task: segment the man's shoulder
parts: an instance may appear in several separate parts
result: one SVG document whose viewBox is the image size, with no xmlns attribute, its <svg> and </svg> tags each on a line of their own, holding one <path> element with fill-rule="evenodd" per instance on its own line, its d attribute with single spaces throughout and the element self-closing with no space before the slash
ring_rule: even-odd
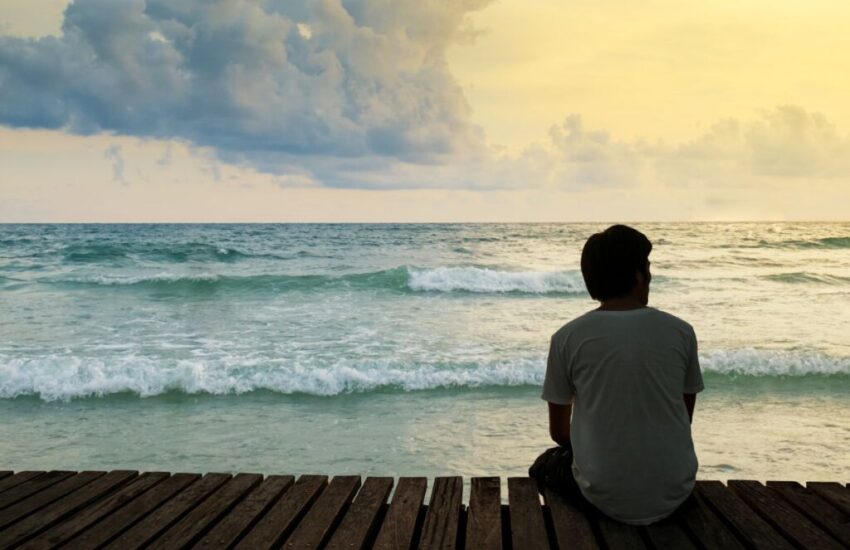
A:
<svg viewBox="0 0 850 550">
<path fill-rule="evenodd" d="M 552 338 L 561 340 L 566 338 L 571 334 L 584 328 L 594 324 L 593 311 L 596 310 L 591 310 L 567 322 L 563 325 L 553 334 Z"/>
<path fill-rule="evenodd" d="M 596 331 L 604 328 L 605 323 L 611 322 L 617 316 L 611 317 L 599 313 L 595 310 L 591 310 L 569 321 L 559 328 L 552 336 L 555 339 L 563 341 L 573 334 L 588 331 Z M 633 319 L 637 321 L 656 323 L 683 333 L 696 334 L 691 324 L 677 316 L 656 308 L 649 307 Z"/>
<path fill-rule="evenodd" d="M 658 320 L 662 322 L 687 332 L 693 333 L 694 331 L 693 326 L 688 322 L 677 316 L 662 310 L 656 308 L 652 308 Z"/>
</svg>

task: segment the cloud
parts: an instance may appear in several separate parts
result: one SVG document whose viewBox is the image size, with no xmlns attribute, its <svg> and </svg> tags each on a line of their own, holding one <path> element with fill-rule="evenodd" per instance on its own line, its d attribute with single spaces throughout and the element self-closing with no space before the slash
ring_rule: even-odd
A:
<svg viewBox="0 0 850 550">
<path fill-rule="evenodd" d="M 357 157 L 304 157 L 287 160 L 286 173 L 307 172 L 317 182 L 330 187 L 373 189 L 402 189 L 435 188 L 484 190 L 539 189 L 578 192 L 606 189 L 628 191 L 650 188 L 733 187 L 765 184 L 788 185 L 803 180 L 810 182 L 827 179 L 850 182 L 850 139 L 842 135 L 821 115 L 796 106 L 781 106 L 771 110 L 764 110 L 751 119 L 728 119 L 717 122 L 694 138 L 672 143 L 617 139 L 606 131 L 589 127 L 580 114 L 570 114 L 561 124 L 553 125 L 545 138 L 517 152 L 508 152 L 492 146 L 485 153 L 455 158 L 448 162 L 421 163 L 399 158 Z M 283 166 L 279 156 L 263 159 L 255 156 L 260 170 L 269 171 L 272 166 Z"/>
<path fill-rule="evenodd" d="M 470 35 L 466 14 L 484 6 L 490 0 L 218 0 L 189 0 L 177 3 L 166 0 L 77 0 L 66 8 L 61 35 L 35 39 L 0 37 L 0 123 L 16 127 L 61 129 L 76 134 L 110 133 L 179 140 L 213 148 L 227 161 L 257 163 L 297 156 L 358 157 L 376 156 L 420 162 L 474 152 L 483 146 L 482 132 L 469 121 L 470 108 L 444 57 L 448 46 Z"/>
<path fill-rule="evenodd" d="M 844 136 L 820 113 L 810 112 L 799 106 L 785 105 L 761 112 L 751 120 L 728 119 L 716 123 L 706 132 L 694 139 L 682 143 L 663 151 L 657 160 L 663 174 L 678 181 L 704 181 L 708 179 L 719 180 L 728 176 L 770 178 L 778 181 L 804 178 L 811 179 L 850 179 L 850 137 Z"/>
<path fill-rule="evenodd" d="M 128 183 L 125 177 L 125 165 L 121 146 L 113 144 L 105 150 L 104 157 L 112 162 L 113 176 L 113 181 L 127 186 Z"/>
<path fill-rule="evenodd" d="M 49 129 L 82 135 L 107 134 L 159 139 L 168 146 L 159 163 L 171 165 L 170 144 L 187 145 L 206 162 L 209 178 L 221 180 L 221 163 L 271 174 L 279 186 L 378 189 L 440 188 L 494 190 L 525 188 L 582 191 L 588 189 L 631 189 L 641 186 L 733 185 L 747 178 L 782 182 L 804 178 L 850 179 L 850 141 L 822 115 L 797 106 L 782 106 L 762 112 L 750 120 L 723 119 L 695 138 L 675 143 L 624 140 L 587 124 L 579 114 L 569 115 L 538 141 L 513 154 L 487 143 L 483 131 L 471 121 L 470 106 L 446 62 L 447 47 L 476 37 L 467 16 L 492 0 L 152 0 L 76 0 L 65 10 L 61 35 L 36 38 L 0 37 L 0 125 Z M 111 147 L 107 153 L 116 181 L 125 182 L 122 150 Z"/>
</svg>

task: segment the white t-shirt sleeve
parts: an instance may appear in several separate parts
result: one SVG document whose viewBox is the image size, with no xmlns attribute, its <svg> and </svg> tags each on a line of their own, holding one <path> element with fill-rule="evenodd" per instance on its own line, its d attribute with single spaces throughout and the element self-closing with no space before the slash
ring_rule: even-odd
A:
<svg viewBox="0 0 850 550">
<path fill-rule="evenodd" d="M 684 393 L 698 393 L 704 389 L 704 385 L 698 357 L 698 347 L 695 333 L 691 329 L 691 337 L 689 359 L 685 376 Z"/>
<path fill-rule="evenodd" d="M 568 369 L 568 365 L 564 352 L 557 338 L 554 335 L 551 340 L 543 388 L 542 399 L 554 404 L 563 405 L 570 404 L 575 394 L 575 389 Z"/>
</svg>

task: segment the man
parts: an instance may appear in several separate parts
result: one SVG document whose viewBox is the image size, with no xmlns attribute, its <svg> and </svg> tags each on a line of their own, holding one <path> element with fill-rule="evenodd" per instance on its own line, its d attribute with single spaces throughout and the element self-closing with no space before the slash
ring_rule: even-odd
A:
<svg viewBox="0 0 850 550">
<path fill-rule="evenodd" d="M 615 225 L 590 237 L 582 250 L 581 267 L 587 290 L 601 305 L 566 324 L 552 336 L 542 396 L 549 404 L 550 437 L 561 446 L 547 451 L 535 463 L 529 472 L 540 484 L 585 500 L 613 519 L 633 525 L 647 525 L 670 515 L 692 492 L 698 465 L 690 430 L 696 394 L 704 388 L 697 356 L 697 343 L 693 328 L 681 319 L 647 306 L 651 278 L 649 256 L 652 246 L 644 234 L 625 225 Z"/>
</svg>

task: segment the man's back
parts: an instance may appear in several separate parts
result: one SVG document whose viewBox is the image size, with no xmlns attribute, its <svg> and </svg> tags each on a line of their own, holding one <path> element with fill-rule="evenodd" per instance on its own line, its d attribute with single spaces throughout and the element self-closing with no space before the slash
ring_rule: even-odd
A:
<svg viewBox="0 0 850 550">
<path fill-rule="evenodd" d="M 574 455 L 573 473 L 584 496 L 607 515 L 628 523 L 650 523 L 671 513 L 691 493 L 697 468 L 688 415 L 682 394 L 702 391 L 703 385 L 697 357 L 696 338 L 690 324 L 651 307 L 616 311 L 594 310 L 566 324 L 552 338 L 543 396 L 550 403 L 567 405 L 574 397 L 571 436 Z"/>
</svg>

